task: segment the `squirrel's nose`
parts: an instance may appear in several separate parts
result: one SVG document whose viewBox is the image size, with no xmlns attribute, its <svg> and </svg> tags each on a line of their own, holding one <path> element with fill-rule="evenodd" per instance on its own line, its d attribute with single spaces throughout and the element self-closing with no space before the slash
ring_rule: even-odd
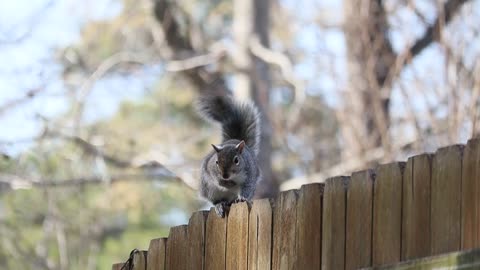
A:
<svg viewBox="0 0 480 270">
<path fill-rule="evenodd" d="M 228 180 L 229 176 L 227 173 L 224 173 L 223 175 L 223 179 L 226 180 Z"/>
</svg>

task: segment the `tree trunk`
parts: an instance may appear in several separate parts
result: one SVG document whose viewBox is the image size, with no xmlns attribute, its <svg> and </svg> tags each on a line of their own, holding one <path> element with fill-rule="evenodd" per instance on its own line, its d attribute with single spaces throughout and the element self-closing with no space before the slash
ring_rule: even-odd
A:
<svg viewBox="0 0 480 270">
<path fill-rule="evenodd" d="M 237 98 L 245 100 L 250 99 L 254 100 L 261 113 L 261 130 L 262 132 L 260 144 L 259 162 L 262 169 L 263 180 L 259 183 L 255 197 L 258 198 L 274 196 L 279 191 L 278 183 L 275 178 L 272 170 L 271 161 L 272 146 L 271 142 L 272 134 L 272 127 L 268 116 L 269 108 L 269 93 L 271 86 L 271 81 L 268 64 L 253 56 L 250 51 L 250 42 L 253 37 L 257 36 L 263 46 L 269 47 L 269 24 L 270 0 L 257 1 L 253 0 L 235 0 L 234 5 L 234 16 L 233 29 L 236 46 L 236 50 L 233 56 L 234 63 L 237 70 L 234 79 L 234 93 Z"/>
<path fill-rule="evenodd" d="M 424 34 L 414 42 L 412 46 L 405 49 L 399 56 L 393 50 L 388 35 L 389 26 L 382 0 L 344 0 L 344 32 L 346 37 L 347 51 L 348 87 L 346 92 L 344 108 L 339 114 L 344 144 L 343 158 L 355 157 L 360 160 L 366 150 L 382 146 L 387 157 L 392 155 L 389 135 L 390 119 L 389 109 L 392 83 L 399 75 L 403 67 L 434 41 L 438 41 L 443 27 L 451 21 L 454 16 L 468 0 L 450 0 L 445 2 L 437 17 L 431 25 L 427 27 Z M 400 64 L 396 61 L 404 59 Z"/>
<path fill-rule="evenodd" d="M 388 24 L 384 8 L 381 0 L 345 0 L 344 5 L 344 30 L 346 35 L 348 67 L 348 88 L 346 92 L 344 110 L 341 115 L 342 131 L 345 144 L 345 150 L 344 157 L 361 157 L 365 150 L 381 146 L 388 152 L 390 146 L 388 130 L 389 124 L 389 113 L 390 87 L 384 87 L 388 76 L 394 64 L 396 56 L 387 37 Z"/>
</svg>

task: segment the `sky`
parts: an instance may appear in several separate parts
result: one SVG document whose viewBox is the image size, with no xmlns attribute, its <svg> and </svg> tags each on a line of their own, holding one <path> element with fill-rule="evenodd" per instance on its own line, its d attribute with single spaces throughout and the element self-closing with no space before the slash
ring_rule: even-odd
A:
<svg viewBox="0 0 480 270">
<path fill-rule="evenodd" d="M 65 0 L 18 0 L 16 1 L 0 1 L 0 59 L 9 65 L 0 65 L 0 106 L 25 95 L 27 91 L 39 88 L 45 88 L 35 99 L 15 108 L 0 116 L 0 142 L 16 142 L 35 136 L 41 129 L 41 122 L 38 115 L 50 118 L 67 111 L 68 101 L 63 94 L 64 86 L 61 77 L 62 68 L 56 58 L 56 50 L 76 42 L 80 37 L 80 32 L 84 24 L 90 21 L 108 19 L 117 15 L 122 11 L 121 1 L 107 0 L 91 0 L 87 1 Z M 144 94 L 149 85 L 152 85 L 160 71 L 159 67 L 145 67 L 131 76 L 109 76 L 98 81 L 94 87 L 85 112 L 86 121 L 94 121 L 100 118 L 112 115 L 122 100 L 139 98 Z M 28 139 L 26 143 L 3 145 L 4 149 L 0 149 L 14 154 L 28 147 Z"/>
</svg>

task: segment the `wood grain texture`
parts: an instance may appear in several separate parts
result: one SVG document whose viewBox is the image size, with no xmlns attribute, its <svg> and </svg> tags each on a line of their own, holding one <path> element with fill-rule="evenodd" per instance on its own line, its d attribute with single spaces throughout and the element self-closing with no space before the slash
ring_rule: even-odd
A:
<svg viewBox="0 0 480 270">
<path fill-rule="evenodd" d="M 459 145 L 455 145 L 439 149 L 434 156 L 432 167 L 431 202 L 431 251 L 432 255 L 459 250 L 461 242 L 461 184 L 462 162 L 462 154 L 463 146 Z"/>
<path fill-rule="evenodd" d="M 389 163 L 391 164 L 382 165 L 377 168 L 374 186 L 373 236 L 372 257 L 372 263 L 374 266 L 392 263 L 400 261 L 401 251 L 401 245 L 402 189 L 402 176 L 405 163 Z"/>
<path fill-rule="evenodd" d="M 323 198 L 322 233 L 322 248 L 321 269 L 325 270 L 336 269 L 344 269 L 345 265 L 345 246 L 346 214 L 346 188 L 350 179 L 349 177 L 340 176 L 332 178 L 326 180 Z"/>
<path fill-rule="evenodd" d="M 227 233 L 226 256 L 226 270 L 247 270 L 248 266 L 248 262 L 247 258 L 248 254 L 248 231 L 249 209 L 247 203 L 238 203 L 232 205 L 227 220 Z"/>
<path fill-rule="evenodd" d="M 462 167 L 462 214 L 461 231 L 462 229 L 461 240 L 461 245 L 462 249 L 471 249 L 480 247 L 480 139 L 473 139 L 475 140 L 470 140 L 464 150 L 464 153 Z"/>
<path fill-rule="evenodd" d="M 405 169 L 403 181 L 402 216 L 402 247 L 401 256 L 402 260 L 429 256 L 431 250 L 430 243 L 431 227 L 430 212 L 431 208 L 430 204 L 431 200 L 431 182 L 432 160 L 433 156 L 429 154 L 423 154 L 409 158 Z"/>
<path fill-rule="evenodd" d="M 296 251 L 295 247 L 296 231 L 296 214 L 297 194 L 297 190 L 290 190 L 279 194 L 275 201 L 274 206 L 275 204 L 273 219 L 274 220 L 273 227 L 273 246 L 272 265 L 272 269 L 294 269 L 294 264 L 296 260 Z"/>
<path fill-rule="evenodd" d="M 137 251 L 139 252 L 135 252 L 133 259 L 133 270 L 146 270 L 147 264 L 147 251 Z"/>
<path fill-rule="evenodd" d="M 272 229 L 272 208 L 269 200 L 267 199 L 253 201 L 252 208 L 250 212 L 249 223 L 249 231 L 248 264 L 248 270 L 254 270 L 271 269 Z"/>
<path fill-rule="evenodd" d="M 209 213 L 207 218 L 206 229 L 205 259 L 205 269 L 212 270 L 224 270 L 226 266 L 225 254 L 226 248 L 226 241 L 227 219 L 219 217 L 215 212 L 214 208 L 212 208 Z"/>
<path fill-rule="evenodd" d="M 188 258 L 187 269 L 192 270 L 201 270 L 205 269 L 204 259 L 205 249 L 205 245 L 206 223 L 209 211 L 200 211 L 194 213 L 191 217 L 189 221 L 188 230 L 188 244 L 189 254 Z"/>
<path fill-rule="evenodd" d="M 188 242 L 187 225 L 179 225 L 181 226 L 172 227 L 169 234 L 167 247 L 166 250 L 166 269 L 187 270 L 188 252 Z"/>
<path fill-rule="evenodd" d="M 297 205 L 297 219 L 296 230 L 297 234 L 296 239 L 297 259 L 294 269 L 320 269 L 321 265 L 321 244 L 322 222 L 322 200 L 324 185 L 316 183 L 302 186 L 299 193 Z"/>
<path fill-rule="evenodd" d="M 372 211 L 373 207 L 373 189 L 374 173 L 371 169 L 364 171 L 353 173 L 347 189 L 347 198 L 346 243 L 346 256 L 345 269 L 356 269 L 363 267 L 370 266 L 372 261 L 372 223 L 373 215 Z"/>
<path fill-rule="evenodd" d="M 147 270 L 165 270 L 166 247 L 167 243 L 167 238 L 158 238 L 156 239 L 152 239 L 149 246 L 147 258 Z"/>
</svg>

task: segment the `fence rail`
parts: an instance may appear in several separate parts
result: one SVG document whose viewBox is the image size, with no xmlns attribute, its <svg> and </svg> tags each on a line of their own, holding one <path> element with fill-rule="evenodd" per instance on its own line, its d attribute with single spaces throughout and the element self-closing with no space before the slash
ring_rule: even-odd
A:
<svg viewBox="0 0 480 270">
<path fill-rule="evenodd" d="M 227 218 L 219 218 L 213 210 L 193 213 L 188 225 L 172 227 L 168 237 L 151 240 L 148 252 L 136 252 L 133 257 L 133 269 L 163 270 L 168 269 L 325 269 L 355 269 L 385 265 L 450 252 L 480 248 L 480 139 L 472 139 L 465 145 L 455 145 L 439 149 L 435 154 L 423 154 L 409 158 L 407 162 L 399 162 L 381 165 L 374 169 L 353 173 L 351 177 L 342 176 L 329 179 L 322 183 L 304 185 L 300 189 L 283 192 L 275 199 L 255 200 L 250 209 L 246 203 L 234 204 Z M 111 269 L 120 269 L 124 264 L 115 264 Z"/>
</svg>

